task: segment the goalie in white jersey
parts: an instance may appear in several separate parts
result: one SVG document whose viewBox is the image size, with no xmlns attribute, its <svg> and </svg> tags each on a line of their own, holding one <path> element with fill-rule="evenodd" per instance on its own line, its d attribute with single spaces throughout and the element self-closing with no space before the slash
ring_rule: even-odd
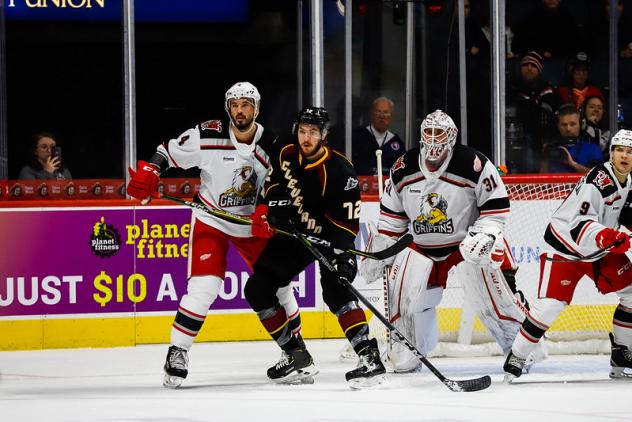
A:
<svg viewBox="0 0 632 422">
<path fill-rule="evenodd" d="M 201 170 L 201 188 L 194 200 L 212 209 L 224 210 L 237 215 L 248 216 L 254 212 L 256 202 L 271 166 L 268 154 L 277 137 L 254 121 L 259 113 L 260 95 L 256 87 L 248 82 L 237 82 L 225 93 L 225 107 L 229 120 L 209 120 L 158 146 L 156 152 L 149 161 L 139 161 L 136 172 L 130 169 L 131 179 L 127 189 L 129 195 L 147 203 L 155 193 L 159 182 L 160 173 L 172 167 L 187 169 L 197 167 Z M 171 331 L 171 343 L 164 368 L 165 374 L 163 385 L 172 388 L 179 387 L 188 373 L 188 352 L 204 321 L 210 307 L 216 299 L 225 275 L 227 250 L 231 242 L 251 268 L 266 244 L 268 239 L 252 237 L 250 226 L 233 223 L 193 208 L 189 244 L 187 294 L 182 297 Z M 291 287 L 287 286 L 278 290 L 277 295 L 288 316 L 291 330 L 301 342 L 299 309 Z"/>
<path fill-rule="evenodd" d="M 577 285 L 584 276 L 590 277 L 602 294 L 616 292 L 620 302 L 613 315 L 613 332 L 609 335 L 611 343 L 611 378 L 628 378 L 632 376 L 627 369 L 632 368 L 632 263 L 630 259 L 630 245 L 629 230 L 632 226 L 632 177 L 632 130 L 619 130 L 611 140 L 609 161 L 592 168 L 579 182 L 553 215 L 544 235 L 547 246 L 540 258 L 540 273 L 537 302 L 533 303 L 508 356 L 504 366 L 507 381 L 520 376 L 527 356 L 572 299 Z"/>
<path fill-rule="evenodd" d="M 456 143 L 458 129 L 450 117 L 438 109 L 422 121 L 420 146 L 407 152 L 396 161 L 391 170 L 390 181 L 381 200 L 378 233 L 371 233 L 367 246 L 371 250 L 381 249 L 393 243 L 395 238 L 410 230 L 414 237 L 414 243 L 392 260 L 380 261 L 361 260 L 361 274 L 369 283 L 381 278 L 385 264 L 391 266 L 387 274 L 389 295 L 389 315 L 393 324 L 415 342 L 418 350 L 423 354 L 430 352 L 438 343 L 438 328 L 435 308 L 439 304 L 450 270 L 455 267 L 455 275 L 463 285 L 466 299 L 472 302 L 479 317 L 506 353 L 507 353 L 525 315 L 525 307 L 515 298 L 500 269 L 503 264 L 511 270 L 513 265 L 503 237 L 503 228 L 511 210 L 505 187 L 494 165 L 478 151 Z M 405 372 L 416 369 L 420 362 L 405 347 L 394 343 L 389 351 L 389 358 L 396 372 Z"/>
</svg>

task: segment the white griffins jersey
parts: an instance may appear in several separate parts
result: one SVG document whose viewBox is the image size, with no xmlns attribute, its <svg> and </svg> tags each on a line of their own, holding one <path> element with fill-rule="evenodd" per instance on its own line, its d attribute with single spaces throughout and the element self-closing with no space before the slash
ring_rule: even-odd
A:
<svg viewBox="0 0 632 422">
<path fill-rule="evenodd" d="M 582 257 L 600 250 L 595 241 L 597 233 L 607 227 L 616 229 L 619 225 L 620 217 L 624 207 L 629 208 L 628 198 L 631 188 L 631 180 L 629 174 L 625 183 L 621 185 L 615 176 L 611 163 L 607 162 L 592 168 L 578 183 L 555 212 L 552 217 L 544 236 L 547 245 L 543 252 L 555 253 L 567 258 L 574 257 Z M 603 257 L 597 256 L 593 260 Z"/>
<path fill-rule="evenodd" d="M 254 212 L 256 200 L 262 188 L 270 168 L 269 150 L 276 137 L 257 123 L 256 133 L 251 144 L 239 143 L 229 129 L 229 122 L 224 120 L 211 120 L 202 123 L 186 131 L 178 137 L 160 145 L 157 151 L 167 159 L 170 167 L 177 167 L 185 169 L 196 167 L 201 169 L 201 186 L 198 194 L 199 200 L 209 207 L 223 210 L 241 216 L 248 216 Z M 194 215 L 203 222 L 232 236 L 241 237 L 251 237 L 250 226 L 233 223 L 193 208 Z"/>
<path fill-rule="evenodd" d="M 380 209 L 379 232 L 391 236 L 399 236 L 410 230 L 419 249 L 432 258 L 440 258 L 446 256 L 456 249 L 467 233 L 467 229 L 477 220 L 493 221 L 502 228 L 509 215 L 510 206 L 505 187 L 494 165 L 483 155 L 473 149 L 457 144 L 454 148 L 452 156 L 444 171 L 437 178 L 434 174 L 429 178 L 422 171 L 420 165 L 419 147 L 412 149 L 399 158 L 392 167 L 390 181 L 381 200 Z"/>
</svg>

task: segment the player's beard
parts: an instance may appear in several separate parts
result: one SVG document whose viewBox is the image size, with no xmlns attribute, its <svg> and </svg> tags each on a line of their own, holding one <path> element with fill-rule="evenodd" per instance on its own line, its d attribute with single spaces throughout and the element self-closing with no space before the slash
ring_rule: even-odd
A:
<svg viewBox="0 0 632 422">
<path fill-rule="evenodd" d="M 324 151 L 323 141 L 319 141 L 314 148 L 306 152 L 304 148 L 301 144 L 300 146 L 300 150 L 301 154 L 306 160 L 311 161 L 316 161 L 321 156 Z"/>
<path fill-rule="evenodd" d="M 233 124 L 237 130 L 243 133 L 248 131 L 251 130 L 254 125 L 254 117 L 250 119 L 244 119 L 246 118 L 242 114 L 238 114 L 234 119 L 233 117 Z M 238 121 L 238 118 L 240 118 L 240 121 Z"/>
</svg>

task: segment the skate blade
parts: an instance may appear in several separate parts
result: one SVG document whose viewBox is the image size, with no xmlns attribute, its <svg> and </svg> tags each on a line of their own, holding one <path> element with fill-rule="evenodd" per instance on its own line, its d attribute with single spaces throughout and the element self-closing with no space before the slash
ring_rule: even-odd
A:
<svg viewBox="0 0 632 422">
<path fill-rule="evenodd" d="M 515 379 L 517 378 L 515 375 L 507 373 L 506 372 L 503 379 L 503 383 L 506 384 L 512 384 Z"/>
<path fill-rule="evenodd" d="M 382 375 L 377 375 L 372 377 L 366 378 L 356 378 L 348 381 L 350 388 L 357 390 L 366 389 L 370 389 L 377 388 L 387 383 L 388 382 L 387 378 L 385 374 L 380 374 Z"/>
<path fill-rule="evenodd" d="M 612 379 L 621 380 L 632 381 L 632 373 L 628 372 L 625 372 L 626 367 L 612 367 L 609 376 Z"/>
<path fill-rule="evenodd" d="M 169 388 L 174 389 L 179 388 L 184 380 L 184 378 L 165 374 L 164 378 L 163 379 L 163 385 L 165 388 Z"/>
<path fill-rule="evenodd" d="M 314 384 L 314 376 L 318 374 L 319 372 L 314 365 L 309 365 L 309 366 L 293 372 L 284 377 L 276 379 L 271 379 L 274 383 L 281 384 L 289 384 L 293 385 L 304 384 Z"/>
</svg>

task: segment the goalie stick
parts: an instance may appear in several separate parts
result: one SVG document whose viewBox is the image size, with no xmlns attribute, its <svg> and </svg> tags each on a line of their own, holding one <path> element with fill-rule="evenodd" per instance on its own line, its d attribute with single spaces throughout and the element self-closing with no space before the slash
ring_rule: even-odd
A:
<svg viewBox="0 0 632 422">
<path fill-rule="evenodd" d="M 466 380 L 452 380 L 447 378 L 418 351 L 415 346 L 374 307 L 367 298 L 362 295 L 349 281 L 343 279 L 339 281 L 344 283 L 373 314 L 376 317 L 381 321 L 394 336 L 410 349 L 421 362 L 445 385 L 453 392 L 472 392 L 482 390 L 488 388 L 491 384 L 491 378 L 487 375 L 479 378 Z M 319 262 L 332 272 L 336 272 L 336 268 L 309 240 L 306 236 L 294 229 L 294 235 L 316 258 Z"/>
<path fill-rule="evenodd" d="M 164 194 L 160 194 L 159 197 L 170 201 L 178 203 L 201 210 L 207 213 L 237 224 L 246 225 L 252 224 L 252 221 L 248 218 L 230 213 L 219 209 L 210 208 L 203 204 Z M 387 248 L 379 251 L 367 252 L 355 249 L 349 249 L 345 252 L 375 260 L 383 260 L 396 255 L 407 247 L 412 242 L 413 236 L 409 233 L 407 233 L 399 238 L 394 244 Z M 311 243 L 329 248 L 333 247 L 331 243 L 325 239 L 319 238 L 315 236 L 300 234 Z M 286 236 L 299 237 L 294 233 L 275 228 L 276 232 Z"/>
</svg>

